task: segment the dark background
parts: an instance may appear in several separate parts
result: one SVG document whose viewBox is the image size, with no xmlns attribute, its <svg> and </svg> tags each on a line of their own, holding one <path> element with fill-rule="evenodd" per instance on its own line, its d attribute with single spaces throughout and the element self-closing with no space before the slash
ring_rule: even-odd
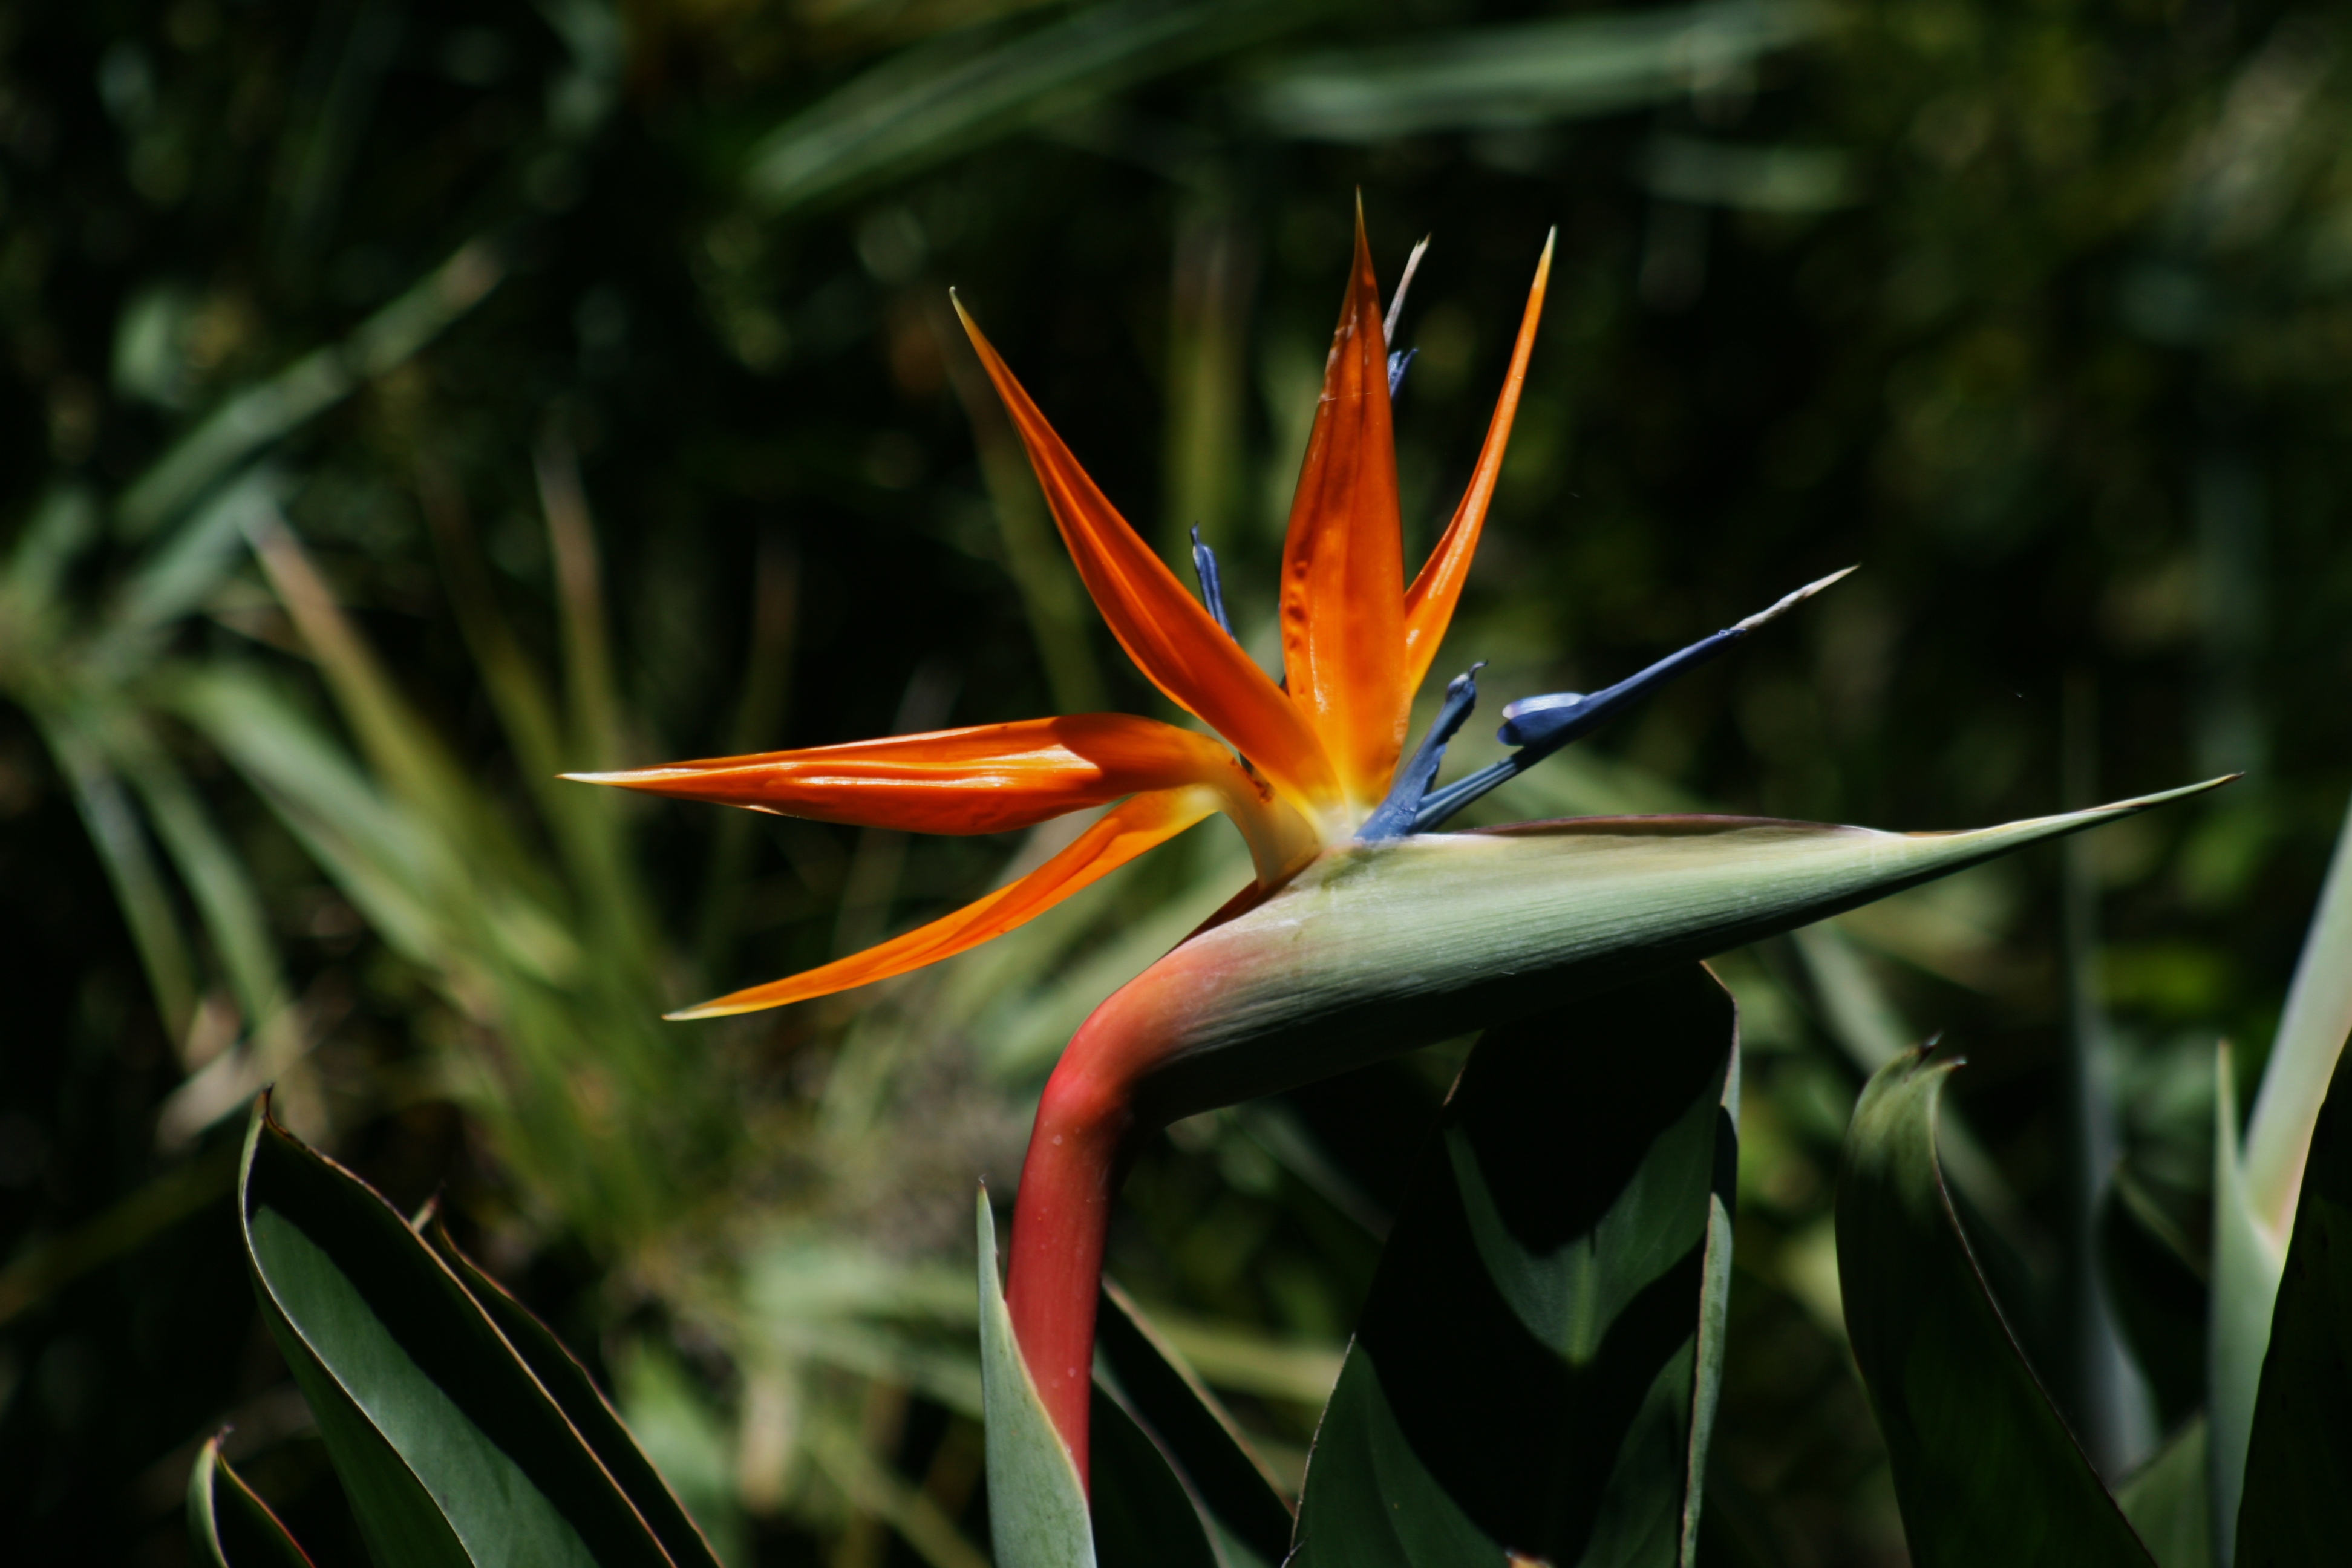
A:
<svg viewBox="0 0 2352 1568">
<path fill-rule="evenodd" d="M 1493 802 L 1503 816 L 1683 805 L 1905 828 L 1968 826 L 2243 771 L 2232 788 L 1841 922 L 1885 1027 L 1964 1045 L 1957 1097 L 1997 1176 L 1987 1262 L 2042 1373 L 2070 1396 L 2084 1196 L 2062 1064 L 2085 1047 L 2128 1170 L 2187 1241 L 2139 1334 L 2158 1398 L 2130 1421 L 2083 1414 L 2119 1467 L 2196 1397 L 2192 1334 L 2216 1037 L 2259 1071 L 2352 772 L 2352 554 L 2340 544 L 2352 404 L 2352 179 L 2343 29 L 2326 11 L 2181 0 L 1556 9 L 1510 4 L 1060 5 L 1006 0 L 554 0 L 530 5 L 174 3 L 0 6 L 0 954 L 10 1000 L 0 1099 L 0 1536 L 74 1561 L 178 1562 L 186 1459 L 216 1425 L 324 1561 L 359 1562 L 322 1461 L 251 1306 L 226 1189 L 247 1089 L 286 1083 L 301 1130 L 407 1205 L 444 1188 L 461 1236 L 588 1356 L 734 1561 L 922 1562 L 811 1444 L 835 1429 L 984 1542 L 972 1425 L 923 1359 L 971 1353 L 924 1289 L 965 1276 L 971 1179 L 1012 1180 L 1033 1092 L 1077 1006 L 1147 958 L 1118 933 L 1213 904 L 1238 879 L 1223 841 L 1155 856 L 1063 933 L 998 963 L 723 1026 L 652 1026 L 659 1009 L 791 971 L 974 895 L 1020 847 L 730 820 L 716 810 L 549 805 L 543 774 L 1100 706 L 1160 711 L 1077 595 L 944 310 L 954 286 L 1106 489 L 1172 560 L 1191 522 L 1218 546 L 1244 640 L 1264 647 L 1282 521 L 1360 195 L 1384 281 L 1433 233 L 1399 342 L 1420 350 L 1397 406 L 1410 559 L 1433 540 L 1472 463 L 1544 234 L 1559 229 L 1549 306 L 1484 551 L 1436 677 L 1486 658 L 1488 700 L 1605 683 L 1843 564 L 1860 574 Z M 1868 1049 L 1818 963 L 1785 941 L 1731 960 L 1749 1052 L 1733 1342 L 1708 1501 L 1715 1561 L 1835 1564 L 1903 1560 L 1883 1462 L 1838 1332 L 1825 1243 L 1838 1138 Z M 1377 1249 L 1370 1236 L 1458 1056 L 1441 1052 L 1174 1131 L 1129 1188 L 1112 1265 L 1145 1299 L 1262 1343 L 1293 1373 L 1223 1379 L 1249 1423 L 1294 1465 Z M 471 879 L 406 938 L 181 695 L 223 668 L 263 679 Z M 250 480 L 376 654 L 412 727 L 376 734 L 234 526 L 181 557 L 196 586 L 136 629 L 139 584 Z M 755 1326 L 779 1237 L 902 1271 L 846 1317 L 888 1351 L 865 1363 Z M 509 891 L 583 942 L 593 986 L 497 946 Z M 546 752 L 520 743 L 498 670 L 534 670 L 562 731 Z M 383 312 L 491 289 L 392 349 Z M 219 1103 L 184 1127 L 165 1109 L 212 1060 Z M 205 872 L 170 799 L 204 819 L 236 873 Z M 430 752 L 460 782 L 437 795 L 401 769 Z M 212 452 L 162 501 L 158 463 Z"/>
</svg>

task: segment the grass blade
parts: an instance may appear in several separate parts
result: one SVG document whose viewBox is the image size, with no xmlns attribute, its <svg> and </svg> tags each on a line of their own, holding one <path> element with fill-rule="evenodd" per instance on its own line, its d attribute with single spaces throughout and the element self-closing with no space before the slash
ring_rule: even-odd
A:
<svg viewBox="0 0 2352 1568">
<path fill-rule="evenodd" d="M 247 458 L 349 395 L 366 379 L 383 374 L 415 354 L 481 300 L 503 277 L 504 262 L 488 242 L 469 242 L 413 288 L 369 318 L 342 342 L 315 351 L 270 378 L 230 397 L 168 450 L 121 494 L 113 512 L 116 527 L 123 537 L 136 542 L 155 532 Z"/>
</svg>

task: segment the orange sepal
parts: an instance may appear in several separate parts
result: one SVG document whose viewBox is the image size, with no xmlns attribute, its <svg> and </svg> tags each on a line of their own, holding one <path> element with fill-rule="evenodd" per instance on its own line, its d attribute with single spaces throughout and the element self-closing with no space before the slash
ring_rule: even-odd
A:
<svg viewBox="0 0 2352 1568">
<path fill-rule="evenodd" d="M 1092 481 L 958 300 L 955 305 L 969 337 L 1016 426 L 1066 544 L 1093 600 L 1123 648 L 1146 677 L 1179 705 L 1208 722 L 1311 819 L 1328 817 L 1339 802 L 1339 784 L 1317 736 L 1297 710 L 1146 545 Z"/>
<path fill-rule="evenodd" d="M 786 978 L 740 991 L 666 1016 L 672 1019 L 698 1019 L 756 1011 L 817 997 L 899 974 L 946 959 L 1020 926 L 1133 858 L 1200 822 L 1219 808 L 1217 795 L 1202 787 L 1140 794 L 1111 810 L 1037 869 L 948 916 L 842 960 Z"/>
<path fill-rule="evenodd" d="M 1443 640 L 1471 564 L 1509 438 L 1535 338 L 1557 236 L 1549 236 L 1538 264 L 1507 373 L 1469 486 L 1440 542 L 1405 595 L 1403 637 L 1406 690 L 1417 691 Z"/>
<path fill-rule="evenodd" d="M 1320 740 L 1359 819 L 1386 795 L 1405 737 L 1412 688 L 1403 679 L 1401 527 L 1381 307 L 1359 202 L 1351 280 L 1327 362 L 1326 377 L 1291 510 L 1281 569 L 1281 626 L 1287 690 Z"/>
<path fill-rule="evenodd" d="M 816 748 L 680 763 L 623 773 L 565 775 L 575 779 L 832 823 L 927 834 L 973 835 L 1017 829 L 1143 792 L 1208 783 L 1232 794 L 1252 794 L 1251 784 L 1223 745 L 1209 737 L 1150 719 L 1115 713 L 1093 713 L 984 725 Z"/>
</svg>

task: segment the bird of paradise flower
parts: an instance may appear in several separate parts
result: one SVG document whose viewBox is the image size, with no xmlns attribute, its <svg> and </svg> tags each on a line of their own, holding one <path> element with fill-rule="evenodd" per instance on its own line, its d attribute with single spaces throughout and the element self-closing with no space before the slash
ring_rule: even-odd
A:
<svg viewBox="0 0 2352 1568">
<path fill-rule="evenodd" d="M 984 1362 L 1018 1342 L 1022 1409 L 989 1416 L 992 1470 L 1002 1430 L 1049 1422 L 1073 1497 L 1085 1493 L 1092 1337 L 1110 1204 L 1139 1138 L 1178 1116 L 1283 1089 L 1801 925 L 2032 843 L 2212 786 L 2209 784 L 2071 814 L 1960 833 L 1909 834 L 1727 816 L 1589 819 L 1459 835 L 1430 832 L 1476 798 L 1844 575 L 1829 576 L 1602 690 L 1531 697 L 1504 709 L 1506 759 L 1440 787 L 1444 750 L 1475 705 L 1476 668 L 1453 680 L 1427 735 L 1406 757 L 1407 716 L 1456 608 L 1493 495 L 1532 351 L 1553 249 L 1544 247 L 1496 405 L 1465 493 L 1420 574 L 1405 583 L 1390 402 L 1405 361 L 1386 347 L 1404 287 L 1384 319 L 1359 206 L 1353 263 L 1287 526 L 1280 578 L 1281 683 L 1263 672 L 1231 635 L 1213 556 L 1196 542 L 1197 600 L 1097 488 L 958 301 L 966 331 L 1012 416 L 1081 579 L 1132 662 L 1169 698 L 1216 734 L 1116 712 L 1074 715 L 574 778 L 848 825 L 957 835 L 1005 831 L 1097 806 L 1110 808 L 1049 861 L 958 911 L 847 958 L 670 1015 L 697 1019 L 779 1006 L 907 973 L 1008 931 L 1213 813 L 1230 816 L 1251 847 L 1256 877 L 1192 937 L 1103 1004 L 1074 1037 L 1044 1091 L 1020 1178 L 1008 1279 L 982 1279 Z"/>
<path fill-rule="evenodd" d="M 1044 865 L 951 914 L 839 961 L 670 1014 L 698 1019 L 779 1006 L 907 973 L 1000 936 L 1210 816 L 1223 811 L 1247 840 L 1256 876 L 1219 918 L 1261 901 L 1333 846 L 1427 830 L 1665 678 L 1698 662 L 1835 579 L 1828 577 L 1604 692 L 1538 698 L 1507 708 L 1503 738 L 1520 748 L 1513 757 L 1439 792 L 1432 788 L 1444 745 L 1475 701 L 1475 672 L 1456 679 L 1428 739 L 1400 772 L 1410 709 L 1457 605 L 1500 471 L 1532 351 L 1553 252 L 1546 241 L 1502 389 L 1468 487 L 1426 563 L 1406 585 L 1390 405 L 1406 360 L 1386 347 L 1411 272 L 1384 319 L 1360 209 L 1353 268 L 1289 519 L 1279 583 L 1284 679 L 1278 686 L 1244 652 L 1226 622 L 1214 555 L 1195 542 L 1202 595 L 1195 599 L 1096 486 L 961 304 L 957 312 L 1014 422 L 1081 577 L 1122 648 L 1160 691 L 1222 737 L 1128 713 L 1077 714 L 570 778 L 842 824 L 930 834 L 992 834 L 1118 802 Z"/>
</svg>

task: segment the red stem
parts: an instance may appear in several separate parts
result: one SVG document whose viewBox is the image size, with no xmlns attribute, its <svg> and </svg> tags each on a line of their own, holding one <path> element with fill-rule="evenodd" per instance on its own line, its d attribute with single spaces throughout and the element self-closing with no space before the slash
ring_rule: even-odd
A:
<svg viewBox="0 0 2352 1568">
<path fill-rule="evenodd" d="M 1089 1018 L 1074 1037 L 1045 1089 L 1024 1164 L 1015 1205 L 1006 1291 L 1013 1331 L 1050 1418 L 1072 1454 L 1083 1486 L 1088 1475 L 1088 1423 L 1095 1320 L 1109 1214 L 1138 1124 L 1134 1089 L 1155 1056 L 1149 1042 L 1120 1029 L 1114 1003 Z"/>
</svg>

